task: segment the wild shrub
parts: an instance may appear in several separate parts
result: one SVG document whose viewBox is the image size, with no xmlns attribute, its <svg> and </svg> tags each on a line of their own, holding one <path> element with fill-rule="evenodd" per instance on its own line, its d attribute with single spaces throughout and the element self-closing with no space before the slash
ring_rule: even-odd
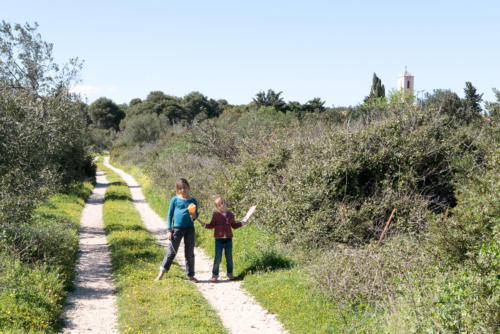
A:
<svg viewBox="0 0 500 334">
<path fill-rule="evenodd" d="M 468 175 L 468 180 L 459 186 L 457 190 L 458 205 L 451 210 L 448 217 L 443 216 L 433 221 L 432 231 L 434 236 L 433 240 L 440 255 L 451 264 L 461 264 L 465 261 L 478 271 L 489 271 L 500 270 L 495 264 L 500 254 L 500 158 L 500 150 L 498 147 L 490 154 L 485 171 L 478 169 Z"/>
<path fill-rule="evenodd" d="M 112 147 L 117 137 L 116 131 L 112 129 L 101 129 L 90 126 L 88 129 L 87 146 L 89 147 L 89 151 L 95 153 L 104 152 L 102 151 L 108 150 Z"/>
<path fill-rule="evenodd" d="M 468 180 L 460 184 L 457 190 L 457 206 L 450 210 L 449 216 L 443 215 L 432 221 L 432 235 L 433 253 L 446 263 L 448 267 L 454 269 L 458 275 L 448 283 L 449 289 L 443 298 L 456 307 L 445 310 L 447 317 L 454 319 L 453 330 L 461 330 L 465 328 L 472 333 L 485 328 L 493 333 L 500 329 L 500 275 L 500 215 L 500 150 L 497 145 L 487 157 L 487 164 L 485 170 L 478 169 L 468 175 Z"/>
<path fill-rule="evenodd" d="M 225 162 L 233 162 L 239 154 L 239 147 L 235 130 L 234 124 L 229 123 L 219 124 L 223 122 L 217 122 L 212 120 L 208 120 L 199 124 L 195 124 L 193 128 L 191 140 L 196 153 L 201 156 L 206 155 L 215 157 Z"/>
<path fill-rule="evenodd" d="M 311 265 L 308 269 L 319 289 L 324 291 L 335 300 L 342 307 L 348 307 L 352 305 L 373 305 L 377 302 L 395 296 L 399 285 L 403 281 L 407 281 L 409 277 L 425 277 L 424 273 L 426 268 L 433 264 L 432 260 L 426 256 L 425 247 L 420 239 L 410 236 L 390 238 L 380 247 L 373 243 L 358 247 L 353 247 L 343 244 L 334 244 L 330 249 L 311 261 Z"/>
<path fill-rule="evenodd" d="M 79 116 L 70 112 L 70 104 L 54 102 L 50 99 L 43 101 L 33 99 L 33 97 L 22 94 L 7 97 L 0 94 L 0 227 L 3 235 L 7 242 L 20 251 L 27 245 L 23 242 L 19 243 L 21 239 L 26 238 L 25 233 L 29 230 L 36 231 L 36 222 L 32 220 L 32 214 L 35 207 L 44 199 L 58 190 L 69 189 L 74 182 L 93 176 L 95 171 L 91 158 L 85 151 L 82 130 Z"/>
<path fill-rule="evenodd" d="M 378 306 L 385 311 L 376 321 L 372 321 L 369 329 L 378 332 L 424 333 L 429 332 L 454 333 L 498 333 L 499 327 L 499 287 L 497 275 L 480 276 L 477 272 L 462 269 L 454 270 L 444 267 L 440 268 L 435 266 L 424 276 L 411 276 L 405 281 L 398 285 L 397 295 Z M 485 297 L 485 291 L 489 291 L 487 299 Z"/>
<path fill-rule="evenodd" d="M 217 194 L 216 189 L 212 181 L 223 167 L 223 162 L 216 158 L 187 153 L 172 155 L 169 160 L 165 161 L 161 164 L 156 164 L 150 167 L 150 172 L 154 189 L 168 198 L 175 195 L 175 190 L 174 185 L 177 179 L 184 177 L 190 182 L 192 195 L 197 198 L 201 206 L 205 206 L 212 209 L 212 197 Z"/>
<path fill-rule="evenodd" d="M 422 231 L 427 225 L 429 210 L 437 212 L 455 204 L 453 179 L 457 173 L 462 173 L 478 164 L 486 148 L 478 140 L 481 131 L 467 128 L 457 128 L 444 117 L 435 118 L 430 114 L 418 113 L 385 120 L 367 127 L 348 132 L 337 127 L 312 139 L 307 140 L 299 136 L 277 143 L 263 155 L 251 157 L 235 168 L 225 196 L 246 206 L 249 199 L 260 203 L 259 220 L 272 233 L 280 236 L 284 243 L 296 243 L 302 246 L 324 246 L 334 241 L 358 244 L 378 237 L 393 208 L 397 210 L 390 232 L 403 231 Z"/>
<path fill-rule="evenodd" d="M 61 67 L 54 63 L 52 52 L 53 45 L 42 40 L 40 35 L 36 31 L 38 24 L 12 25 L 3 21 L 0 25 L 0 234 L 3 244 L 23 254 L 18 254 L 24 260 L 31 261 L 23 256 L 28 245 L 33 246 L 32 241 L 26 242 L 26 234 L 36 233 L 36 221 L 32 220 L 33 210 L 44 200 L 56 192 L 69 190 L 73 184 L 94 177 L 95 167 L 86 150 L 85 130 L 87 122 L 80 103 L 68 90 L 81 65 L 76 58 Z"/>
<path fill-rule="evenodd" d="M 122 134 L 121 140 L 127 143 L 141 144 L 156 141 L 165 131 L 168 124 L 168 120 L 166 116 L 153 113 L 148 113 L 139 115 L 127 120 L 126 126 Z"/>
</svg>

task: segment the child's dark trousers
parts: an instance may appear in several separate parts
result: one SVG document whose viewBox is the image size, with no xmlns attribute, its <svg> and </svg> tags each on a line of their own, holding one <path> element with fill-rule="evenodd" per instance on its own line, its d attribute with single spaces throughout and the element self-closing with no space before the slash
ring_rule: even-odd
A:
<svg viewBox="0 0 500 334">
<path fill-rule="evenodd" d="M 232 238 L 215 238 L 215 255 L 213 267 L 213 277 L 218 279 L 219 271 L 219 267 L 222 259 L 222 255 L 223 249 L 225 254 L 227 267 L 227 276 L 233 276 L 233 271 L 232 248 Z"/>
<path fill-rule="evenodd" d="M 167 273 L 176 255 L 182 238 L 184 238 L 184 250 L 186 262 L 185 270 L 188 277 L 194 277 L 195 273 L 194 272 L 195 260 L 194 255 L 195 233 L 194 227 L 190 227 L 186 228 L 174 228 L 171 242 L 168 246 L 167 253 L 164 258 L 162 263 L 162 267 L 163 267 Z"/>
</svg>

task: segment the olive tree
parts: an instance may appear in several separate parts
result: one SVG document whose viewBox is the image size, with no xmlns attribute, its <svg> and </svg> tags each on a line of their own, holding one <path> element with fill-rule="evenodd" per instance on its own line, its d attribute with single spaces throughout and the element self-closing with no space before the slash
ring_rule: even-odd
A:
<svg viewBox="0 0 500 334">
<path fill-rule="evenodd" d="M 12 25 L 3 21 L 0 25 L 0 246 L 6 242 L 20 250 L 25 249 L 22 226 L 31 223 L 30 218 L 34 207 L 51 193 L 68 187 L 75 181 L 94 174 L 92 162 L 86 151 L 85 140 L 87 120 L 81 104 L 76 97 L 69 92 L 69 84 L 75 80 L 80 64 L 74 59 L 62 67 L 55 63 L 52 56 L 52 44 L 44 42 L 36 30 L 38 25 Z"/>
</svg>

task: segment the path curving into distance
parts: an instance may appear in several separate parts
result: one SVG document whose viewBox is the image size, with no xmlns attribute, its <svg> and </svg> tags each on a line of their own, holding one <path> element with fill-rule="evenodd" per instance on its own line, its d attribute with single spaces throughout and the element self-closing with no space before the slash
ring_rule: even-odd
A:
<svg viewBox="0 0 500 334">
<path fill-rule="evenodd" d="M 201 248 L 195 246 L 195 273 L 200 282 L 196 285 L 199 290 L 221 319 L 223 324 L 233 334 L 270 333 L 288 333 L 274 315 L 269 313 L 259 305 L 251 295 L 242 288 L 240 281 L 225 281 L 221 283 L 212 283 L 208 281 L 212 274 L 211 272 L 213 260 L 207 256 Z M 109 158 L 105 157 L 104 165 L 120 175 L 130 188 L 135 207 L 140 214 L 145 226 L 156 238 L 162 247 L 167 248 L 166 229 L 166 222 L 151 209 L 146 200 L 139 185 L 133 177 L 121 170 L 109 164 Z M 183 242 L 181 243 L 176 260 L 181 266 L 185 265 Z"/>
<path fill-rule="evenodd" d="M 105 191 L 109 184 L 103 171 L 97 171 L 96 176 L 97 183 L 82 212 L 79 231 L 79 250 L 74 279 L 75 290 L 68 294 L 66 301 L 66 308 L 64 316 L 65 326 L 63 333 L 118 333 L 117 326 L 117 313 L 115 293 L 112 281 L 110 254 L 106 239 L 102 215 Z"/>
</svg>

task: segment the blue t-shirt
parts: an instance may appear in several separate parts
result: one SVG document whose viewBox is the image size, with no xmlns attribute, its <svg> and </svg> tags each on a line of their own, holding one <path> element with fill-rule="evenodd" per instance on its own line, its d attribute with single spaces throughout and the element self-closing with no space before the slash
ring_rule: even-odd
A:
<svg viewBox="0 0 500 334">
<path fill-rule="evenodd" d="M 193 222 L 188 211 L 189 204 L 194 203 L 196 206 L 196 212 L 195 219 L 198 218 L 198 207 L 197 202 L 193 197 L 188 200 L 184 200 L 176 196 L 171 199 L 167 219 L 167 228 L 169 231 L 172 230 L 172 226 L 176 228 L 180 228 L 193 227 Z"/>
</svg>

